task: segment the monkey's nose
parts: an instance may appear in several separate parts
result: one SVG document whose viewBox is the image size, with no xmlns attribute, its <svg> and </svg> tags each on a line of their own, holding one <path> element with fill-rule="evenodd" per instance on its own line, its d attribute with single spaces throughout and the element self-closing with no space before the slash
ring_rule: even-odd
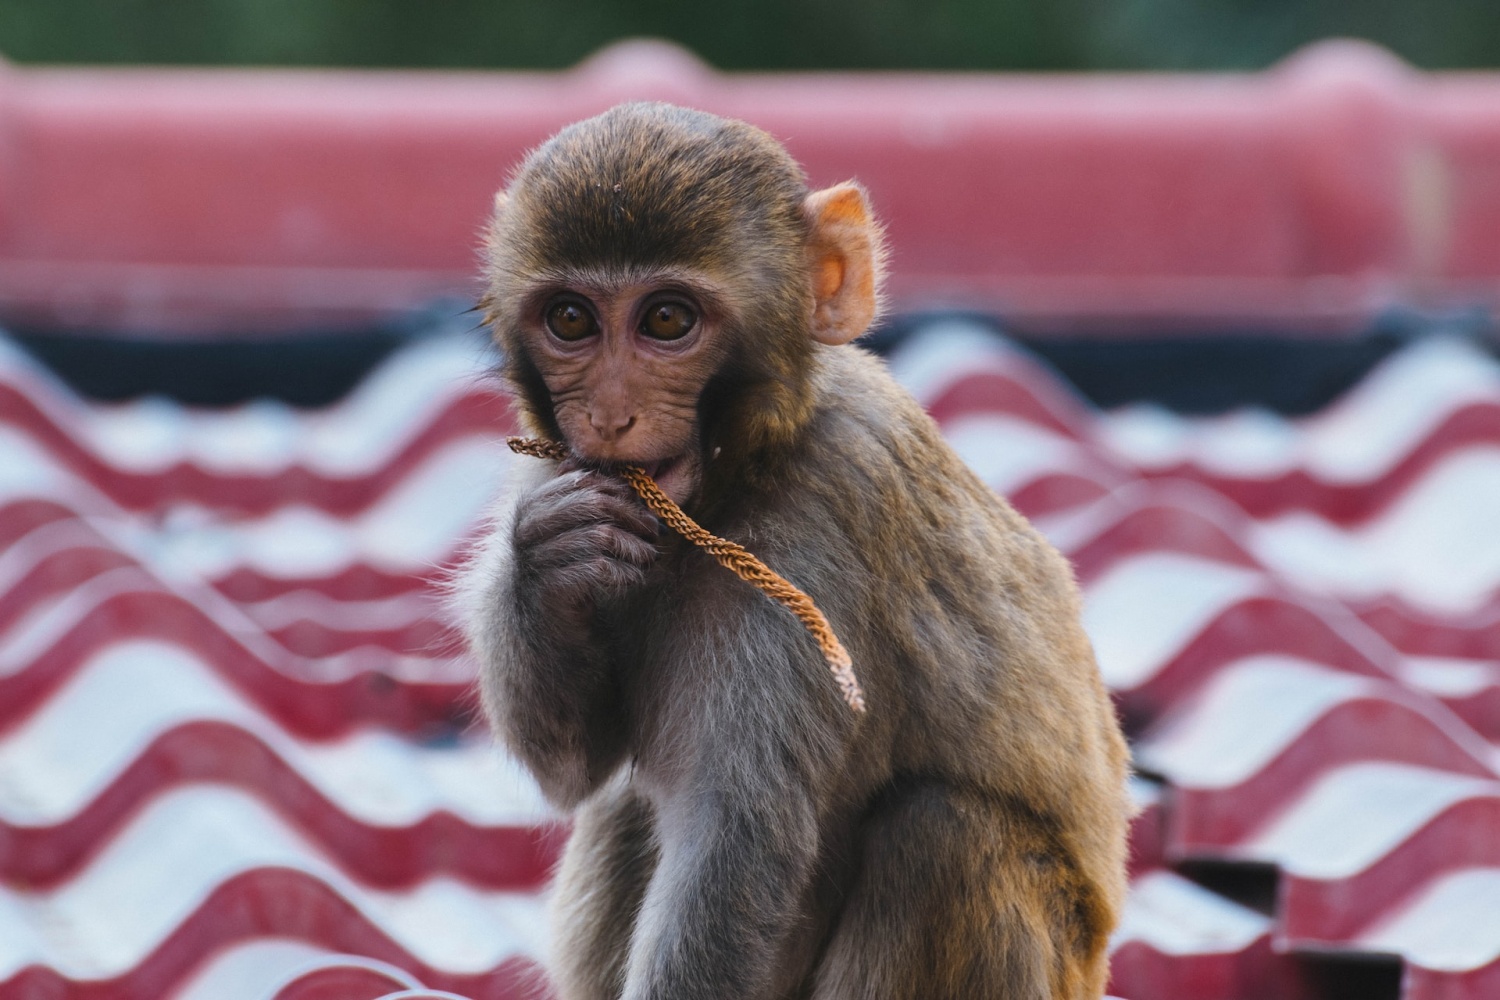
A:
<svg viewBox="0 0 1500 1000">
<path fill-rule="evenodd" d="M 591 412 L 589 418 L 591 425 L 602 440 L 608 442 L 612 442 L 625 433 L 635 424 L 637 418 L 633 415 L 627 416 L 609 413 Z"/>
</svg>

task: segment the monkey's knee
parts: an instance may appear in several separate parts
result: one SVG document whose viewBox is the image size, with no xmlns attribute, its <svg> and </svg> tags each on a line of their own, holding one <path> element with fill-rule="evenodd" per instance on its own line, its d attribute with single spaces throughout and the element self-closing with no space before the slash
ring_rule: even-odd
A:
<svg viewBox="0 0 1500 1000">
<path fill-rule="evenodd" d="M 814 1000 L 989 1000 L 1092 1000 L 1101 996 L 1107 976 L 1106 939 L 1114 921 L 1101 890 L 1085 881 L 1044 823 L 1023 809 L 977 794 L 924 785 L 891 797 L 872 815 L 865 833 L 860 869 L 815 976 Z"/>
<path fill-rule="evenodd" d="M 553 947 L 548 969 L 559 1000 L 612 1000 L 619 996 L 636 914 L 658 861 L 652 809 L 626 787 L 602 792 L 575 813 L 574 828 L 558 870 L 551 907 Z"/>
</svg>

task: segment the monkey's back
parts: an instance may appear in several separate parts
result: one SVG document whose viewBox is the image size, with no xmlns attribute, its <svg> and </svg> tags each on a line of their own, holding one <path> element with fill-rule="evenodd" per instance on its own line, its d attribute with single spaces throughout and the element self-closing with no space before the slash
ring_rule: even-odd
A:
<svg viewBox="0 0 1500 1000">
<path fill-rule="evenodd" d="M 958 458 L 932 420 L 874 357 L 852 347 L 820 350 L 816 415 L 790 467 L 779 471 L 775 491 L 746 501 L 747 532 L 762 538 L 768 562 L 812 593 L 850 649 L 869 698 L 869 715 L 859 723 L 854 754 L 872 783 L 912 776 L 957 784 L 1013 801 L 1046 824 L 1116 908 L 1123 897 L 1126 828 L 1131 810 L 1124 790 L 1128 754 L 1080 618 L 1080 596 L 1069 565 L 1051 544 Z M 822 538 L 799 538 L 801 531 L 824 532 Z"/>
</svg>

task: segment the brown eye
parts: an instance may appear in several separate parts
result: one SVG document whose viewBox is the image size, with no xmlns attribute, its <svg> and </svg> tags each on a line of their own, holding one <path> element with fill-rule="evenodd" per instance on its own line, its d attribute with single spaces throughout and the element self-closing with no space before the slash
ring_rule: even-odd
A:
<svg viewBox="0 0 1500 1000">
<path fill-rule="evenodd" d="M 642 321 L 641 332 L 654 339 L 669 341 L 679 339 L 691 331 L 697 319 L 696 315 L 687 305 L 671 302 L 665 302 L 650 306 Z"/>
<path fill-rule="evenodd" d="M 571 342 L 583 339 L 595 333 L 597 328 L 593 315 L 578 302 L 562 302 L 554 305 L 547 312 L 546 323 L 550 332 L 561 340 Z"/>
</svg>

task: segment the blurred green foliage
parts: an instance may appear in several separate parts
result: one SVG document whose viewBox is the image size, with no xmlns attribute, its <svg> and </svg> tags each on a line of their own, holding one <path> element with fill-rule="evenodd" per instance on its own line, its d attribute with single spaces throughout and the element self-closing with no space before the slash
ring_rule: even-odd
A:
<svg viewBox="0 0 1500 1000">
<path fill-rule="evenodd" d="M 1263 67 L 1311 40 L 1336 34 L 1363 37 L 1385 45 L 1416 65 L 1431 68 L 1500 66 L 1500 0 L 686 0 L 0 0 L 0 54 L 22 63 L 164 63 L 517 68 L 564 68 L 619 37 L 648 35 L 673 39 L 722 69 L 905 68 L 1059 70 L 1092 69 L 1237 69 Z"/>
</svg>

